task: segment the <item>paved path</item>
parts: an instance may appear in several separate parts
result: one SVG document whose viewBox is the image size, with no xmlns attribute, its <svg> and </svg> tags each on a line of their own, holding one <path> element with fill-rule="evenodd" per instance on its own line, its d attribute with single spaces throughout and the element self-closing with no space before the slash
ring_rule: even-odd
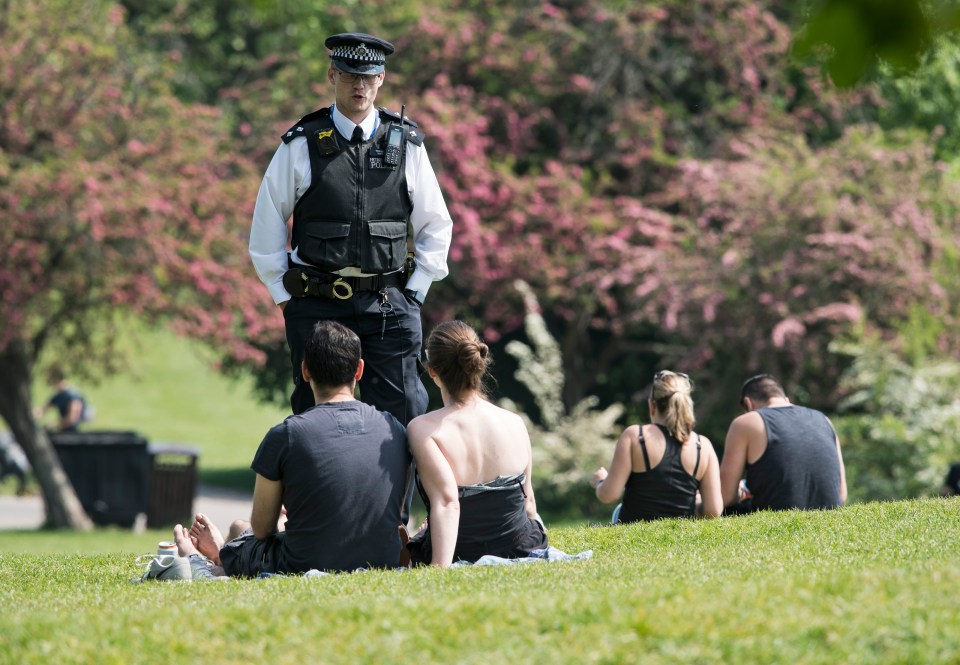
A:
<svg viewBox="0 0 960 665">
<path fill-rule="evenodd" d="M 231 522 L 238 518 L 249 519 L 251 507 L 251 495 L 231 490 L 200 485 L 194 499 L 193 512 L 204 512 L 225 533 Z M 25 529 L 35 529 L 41 527 L 44 517 L 43 502 L 39 495 L 20 497 L 4 494 L 0 499 L 0 530 Z"/>
</svg>

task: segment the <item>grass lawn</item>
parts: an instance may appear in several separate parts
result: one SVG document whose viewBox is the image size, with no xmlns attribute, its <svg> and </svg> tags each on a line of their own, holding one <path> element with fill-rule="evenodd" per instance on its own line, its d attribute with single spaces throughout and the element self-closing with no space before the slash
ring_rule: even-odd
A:
<svg viewBox="0 0 960 665">
<path fill-rule="evenodd" d="M 550 530 L 551 544 L 570 553 L 593 549 L 593 559 L 578 562 L 448 570 L 374 571 L 319 578 L 279 578 L 218 583 L 128 583 L 137 572 L 130 555 L 114 550 L 125 534 L 101 531 L 106 554 L 0 554 L 0 663 L 150 663 L 154 662 L 375 663 L 531 663 L 958 663 L 960 655 L 960 498 L 854 505 L 835 512 L 771 513 L 706 521 L 667 520 L 657 523 L 610 527 L 565 527 Z M 72 552 L 71 542 L 91 535 L 60 535 L 61 552 Z M 49 534 L 15 534 L 24 546 Z"/>
</svg>

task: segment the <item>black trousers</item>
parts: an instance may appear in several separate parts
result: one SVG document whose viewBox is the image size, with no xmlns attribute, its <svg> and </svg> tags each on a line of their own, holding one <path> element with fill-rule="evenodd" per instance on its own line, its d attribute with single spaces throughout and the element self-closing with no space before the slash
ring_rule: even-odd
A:
<svg viewBox="0 0 960 665">
<path fill-rule="evenodd" d="M 380 293 L 373 291 L 356 291 L 350 299 L 340 300 L 315 297 L 291 298 L 284 310 L 286 337 L 290 349 L 294 389 L 290 400 L 294 414 L 300 413 L 315 404 L 309 384 L 303 380 L 300 367 L 306 342 L 318 320 L 333 320 L 354 331 L 361 340 L 361 353 L 365 363 L 364 373 L 359 383 L 360 399 L 382 410 L 390 412 L 404 425 L 427 410 L 428 396 L 420 378 L 423 371 L 421 356 L 423 337 L 419 305 L 405 296 L 400 288 L 387 288 L 387 307 Z"/>
</svg>

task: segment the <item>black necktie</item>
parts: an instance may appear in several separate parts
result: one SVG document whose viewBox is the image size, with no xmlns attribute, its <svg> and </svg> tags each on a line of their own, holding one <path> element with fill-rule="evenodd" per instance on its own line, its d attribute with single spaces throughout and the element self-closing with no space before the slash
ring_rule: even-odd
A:
<svg viewBox="0 0 960 665">
<path fill-rule="evenodd" d="M 364 133 L 361 127 L 359 125 L 355 127 L 353 132 L 352 139 L 353 142 L 362 142 L 364 138 Z"/>
</svg>

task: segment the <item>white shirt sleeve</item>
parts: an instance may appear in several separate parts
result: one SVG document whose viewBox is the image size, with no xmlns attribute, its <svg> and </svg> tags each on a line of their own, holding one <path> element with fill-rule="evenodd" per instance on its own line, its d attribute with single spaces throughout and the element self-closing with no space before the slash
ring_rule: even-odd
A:
<svg viewBox="0 0 960 665">
<path fill-rule="evenodd" d="M 263 177 L 256 201 L 249 242 L 249 251 L 255 270 L 277 304 L 290 299 L 290 295 L 283 286 L 282 278 L 288 267 L 288 222 L 296 202 L 309 189 L 311 174 L 306 137 L 297 137 L 288 144 L 280 144 Z M 452 238 L 452 222 L 436 177 L 425 148 L 408 142 L 405 164 L 405 174 L 413 208 L 411 218 L 416 268 L 407 283 L 407 288 L 426 294 L 433 281 L 443 279 L 448 273 L 447 258 Z"/>
<path fill-rule="evenodd" d="M 447 258 L 452 238 L 452 221 L 441 192 L 437 178 L 424 146 L 416 146 L 408 142 L 408 148 L 405 173 L 413 206 L 411 217 L 416 267 L 414 273 L 409 277 L 406 288 L 426 294 L 433 281 L 444 279 L 448 273 Z"/>
<path fill-rule="evenodd" d="M 291 296 L 282 285 L 282 278 L 288 267 L 288 222 L 296 201 L 306 190 L 309 185 L 310 171 L 306 138 L 299 137 L 287 144 L 283 143 L 279 146 L 264 175 L 257 197 L 249 240 L 249 251 L 255 270 L 277 304 L 289 300 Z"/>
</svg>

